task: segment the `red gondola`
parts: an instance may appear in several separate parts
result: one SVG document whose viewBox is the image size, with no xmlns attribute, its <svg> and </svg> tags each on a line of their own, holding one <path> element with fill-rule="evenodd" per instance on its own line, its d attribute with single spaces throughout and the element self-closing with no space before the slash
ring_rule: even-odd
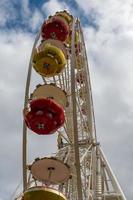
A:
<svg viewBox="0 0 133 200">
<path fill-rule="evenodd" d="M 43 39 L 56 39 L 61 41 L 65 41 L 67 38 L 69 30 L 69 28 L 66 23 L 57 16 L 53 17 L 48 21 L 43 23 L 45 24 L 42 25 L 41 31 L 41 34 Z"/>
<path fill-rule="evenodd" d="M 50 99 L 40 98 L 42 99 L 36 99 L 31 101 L 29 107 L 24 109 L 24 118 L 27 125 L 29 129 L 30 129 L 36 133 L 39 134 L 46 135 L 54 133 L 58 128 L 62 126 L 65 120 L 65 118 L 63 108 L 54 101 Z"/>
</svg>

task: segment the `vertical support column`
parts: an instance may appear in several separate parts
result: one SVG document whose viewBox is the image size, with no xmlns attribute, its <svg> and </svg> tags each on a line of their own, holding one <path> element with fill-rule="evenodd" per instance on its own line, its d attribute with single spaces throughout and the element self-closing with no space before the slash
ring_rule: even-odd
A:
<svg viewBox="0 0 133 200">
<path fill-rule="evenodd" d="M 73 20 L 72 30 L 72 34 L 71 51 L 71 88 L 72 100 L 73 116 L 73 126 L 74 142 L 75 159 L 76 176 L 77 178 L 77 188 L 78 196 L 78 200 L 82 200 L 82 184 L 81 180 L 80 163 L 79 153 L 78 136 L 77 119 L 77 114 L 76 101 L 75 84 L 75 64 L 76 66 L 75 57 L 75 20 Z"/>
<path fill-rule="evenodd" d="M 96 169 L 96 200 L 102 200 L 102 182 L 101 167 L 101 159 L 100 155 L 99 144 L 97 144 L 96 149 L 96 164 L 97 162 Z"/>
<path fill-rule="evenodd" d="M 96 146 L 97 145 L 93 144 L 92 151 L 92 195 L 95 200 L 96 196 L 96 164 L 97 166 L 96 159 Z"/>
<path fill-rule="evenodd" d="M 93 191 L 93 199 L 96 200 L 102 200 L 102 181 L 101 166 L 101 159 L 99 147 L 99 143 L 95 143 L 93 148 L 92 151 L 92 183 L 93 189 L 92 187 Z"/>
<path fill-rule="evenodd" d="M 24 192 L 27 188 L 27 128 L 25 123 L 23 120 L 23 137 L 22 152 L 23 156 L 22 154 L 23 164 L 23 190 Z M 32 66 L 32 56 L 36 45 L 40 36 L 40 32 L 39 32 L 36 37 L 35 40 L 32 50 L 32 51 L 29 64 L 27 79 L 26 84 L 25 92 L 24 107 L 26 107 L 28 102 L 29 96 L 29 90 L 31 78 Z"/>
</svg>

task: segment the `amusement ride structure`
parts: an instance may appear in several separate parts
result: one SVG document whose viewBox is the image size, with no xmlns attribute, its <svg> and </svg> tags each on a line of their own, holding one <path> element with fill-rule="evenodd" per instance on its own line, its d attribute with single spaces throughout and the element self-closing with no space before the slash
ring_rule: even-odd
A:
<svg viewBox="0 0 133 200">
<path fill-rule="evenodd" d="M 23 114 L 24 118 L 23 129 L 23 192 L 16 197 L 16 200 L 126 200 L 124 195 L 106 159 L 98 141 L 97 142 L 94 114 L 92 97 L 89 70 L 87 59 L 84 39 L 79 19 L 75 18 L 66 11 L 57 12 L 45 21 L 36 37 L 31 55 L 28 72 L 25 94 L 25 98 Z M 57 134 L 57 143 L 58 149 L 54 157 L 52 156 L 37 158 L 30 164 L 27 157 L 28 151 L 28 145 L 27 134 L 38 134 L 38 137 L 49 137 L 50 134 Z M 32 69 L 36 71 L 36 76 L 42 76 L 43 84 L 38 83 L 32 92 L 30 85 L 32 76 L 31 75 Z"/>
</svg>

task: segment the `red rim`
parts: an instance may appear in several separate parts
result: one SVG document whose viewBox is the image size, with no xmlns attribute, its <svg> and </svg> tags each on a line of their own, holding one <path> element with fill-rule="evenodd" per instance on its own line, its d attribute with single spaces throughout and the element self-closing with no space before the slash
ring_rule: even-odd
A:
<svg viewBox="0 0 133 200">
<path fill-rule="evenodd" d="M 44 22 L 44 25 L 43 23 L 41 31 L 42 37 L 43 39 L 47 39 L 51 38 L 52 39 L 56 39 L 61 41 L 65 41 L 67 39 L 68 33 L 68 28 L 65 23 L 62 20 L 54 18 L 49 22 L 48 23 Z"/>
<path fill-rule="evenodd" d="M 50 99 L 47 99 L 44 98 L 40 99 L 32 100 L 30 103 L 30 111 L 28 111 L 25 113 L 24 114 L 24 118 L 28 128 L 35 132 L 35 133 L 40 134 L 46 135 L 54 133 L 56 130 L 62 126 L 65 120 L 65 118 L 63 108 L 54 101 Z"/>
</svg>

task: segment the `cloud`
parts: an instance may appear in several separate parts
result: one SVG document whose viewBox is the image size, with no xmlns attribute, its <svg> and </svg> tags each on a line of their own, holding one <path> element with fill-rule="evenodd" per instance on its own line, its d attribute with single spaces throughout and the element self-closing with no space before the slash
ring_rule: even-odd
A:
<svg viewBox="0 0 133 200">
<path fill-rule="evenodd" d="M 62 2 L 62 3 L 57 0 L 49 0 L 48 2 L 44 3 L 42 7 L 42 11 L 46 13 L 47 16 L 52 15 L 57 11 L 66 10 L 70 11 L 69 10 L 69 9 L 66 3 Z"/>
<path fill-rule="evenodd" d="M 41 25 L 44 19 L 43 20 L 43 15 L 41 13 L 38 9 L 34 9 L 36 10 L 34 11 L 31 19 L 29 23 L 30 26 L 33 32 L 34 31 L 39 30 L 39 28 Z"/>
<path fill-rule="evenodd" d="M 2 31 L 0 34 L 0 52 L 1 68 L 0 89 L 1 97 L 0 110 L 1 114 L 0 118 L 1 136 L 0 145 L 1 149 L 0 153 L 0 157 L 2 161 L 1 163 L 0 178 L 1 176 L 0 187 L 0 192 L 2 200 L 6 200 L 10 199 L 10 195 L 14 190 L 21 176 L 21 158 L 22 124 L 22 112 L 24 95 L 24 91 L 26 76 L 28 62 L 27 55 L 29 58 L 33 39 L 30 34 L 26 34 L 22 32 L 9 31 L 9 32 Z"/>
<path fill-rule="evenodd" d="M 24 14 L 24 16 L 29 17 L 31 15 L 31 11 L 29 5 L 29 0 L 22 0 L 22 6 Z"/>
<path fill-rule="evenodd" d="M 123 29 L 127 31 L 127 28 L 132 30 L 133 26 L 132 27 L 133 21 L 133 8 L 132 1 L 130 0 L 127 1 L 123 0 L 116 0 L 118 1 L 109 0 L 103 3 L 104 2 L 100 0 L 96 1 L 91 1 L 83 0 L 85 1 L 76 0 L 76 1 L 80 7 L 84 10 L 85 15 L 89 16 L 91 12 L 95 13 L 96 15 L 95 17 L 99 24 L 101 30 L 102 30 L 106 33 L 111 31 L 113 30 L 117 32 L 122 31 Z"/>
<path fill-rule="evenodd" d="M 133 153 L 132 146 L 132 141 L 133 137 L 132 133 L 133 127 L 133 109 L 132 105 L 133 95 L 133 72 L 132 68 L 133 58 L 132 54 L 133 50 L 133 12 L 132 13 L 133 6 L 131 1 L 108 1 L 104 3 L 100 1 L 94 2 L 90 2 L 91 5 L 86 6 L 81 1 L 77 1 L 84 11 L 89 17 L 89 11 L 96 10 L 94 11 L 100 15 L 95 16 L 99 27 L 98 31 L 91 27 L 87 27 L 83 29 L 84 31 L 86 45 L 89 58 L 91 76 L 92 88 L 94 100 L 94 106 L 98 139 L 102 146 L 121 185 L 128 199 L 132 199 L 132 193 L 131 188 L 132 182 L 131 173 L 132 163 L 133 163 L 131 158 Z"/>
<path fill-rule="evenodd" d="M 15 3 L 14 4 L 14 0 L 11 2 L 7 0 L 2 0 L 4 1 L 0 1 L 0 28 L 5 26 L 7 22 L 12 21 L 10 20 L 14 21 L 17 17 L 17 13 L 14 7 Z"/>
</svg>

